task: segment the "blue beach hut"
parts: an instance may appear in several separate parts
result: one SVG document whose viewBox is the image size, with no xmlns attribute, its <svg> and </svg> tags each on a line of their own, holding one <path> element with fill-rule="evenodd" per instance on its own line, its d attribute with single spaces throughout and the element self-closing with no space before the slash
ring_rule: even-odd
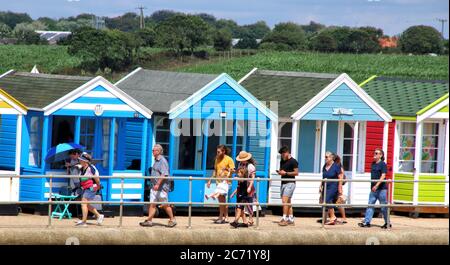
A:
<svg viewBox="0 0 450 265">
<path fill-rule="evenodd" d="M 60 143 L 73 142 L 86 147 L 85 151 L 92 154 L 94 159 L 98 161 L 96 165 L 102 175 L 135 176 L 142 176 L 145 172 L 147 153 L 147 146 L 151 140 L 151 126 L 147 126 L 153 113 L 102 77 L 85 77 L 39 74 L 12 72 L 0 78 L 0 85 L 10 94 L 21 101 L 29 110 L 23 121 L 21 148 L 22 152 L 21 161 L 21 174 L 28 175 L 49 174 L 65 174 L 63 163 L 46 163 L 44 159 L 49 149 Z M 44 200 L 48 197 L 49 179 L 24 179 L 20 183 L 20 201 Z M 143 187 L 144 180 L 139 179 L 125 179 L 124 190 L 124 200 L 142 201 Z M 120 200 L 120 179 L 110 180 L 102 179 L 104 199 L 113 200 Z M 55 179 L 53 185 L 56 192 L 59 187 L 67 185 L 67 180 L 61 179 Z"/>
<path fill-rule="evenodd" d="M 213 171 L 217 145 L 224 144 L 232 150 L 231 156 L 234 160 L 241 149 L 252 153 L 257 162 L 257 177 L 268 178 L 271 144 L 275 139 L 271 137 L 273 132 L 273 124 L 277 123 L 278 116 L 227 74 L 215 75 L 153 71 L 139 68 L 116 84 L 116 85 L 155 112 L 154 138 L 156 143 L 161 143 L 165 149 L 169 161 L 171 175 L 176 176 L 210 177 Z M 175 192 L 170 193 L 170 200 L 176 202 L 187 202 L 189 198 L 189 185 L 187 180 L 175 180 Z M 192 202 L 203 202 L 206 188 L 206 181 L 195 180 L 193 184 Z M 267 202 L 268 183 L 261 180 L 260 189 L 260 202 Z"/>
</svg>

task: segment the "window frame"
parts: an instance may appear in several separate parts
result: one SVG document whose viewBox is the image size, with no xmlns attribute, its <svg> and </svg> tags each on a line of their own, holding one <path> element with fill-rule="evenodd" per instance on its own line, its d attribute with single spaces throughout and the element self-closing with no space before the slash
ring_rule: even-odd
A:
<svg viewBox="0 0 450 265">
<path fill-rule="evenodd" d="M 29 155 L 36 151 L 38 152 L 38 156 L 37 163 L 36 165 L 30 165 L 30 160 L 28 155 L 27 163 L 27 167 L 32 168 L 41 168 L 42 164 L 42 150 L 43 128 L 43 118 L 42 116 L 32 115 L 34 116 L 29 116 L 28 122 L 27 120 L 29 130 L 28 134 L 29 140 L 28 148 L 27 149 L 29 153 Z M 31 147 L 32 135 L 36 135 L 35 134 L 37 135 L 36 139 L 37 139 L 38 148 L 35 148 Z M 38 124 L 36 132 L 32 130 L 32 122 L 33 118 L 37 118 L 38 120 Z"/>
</svg>

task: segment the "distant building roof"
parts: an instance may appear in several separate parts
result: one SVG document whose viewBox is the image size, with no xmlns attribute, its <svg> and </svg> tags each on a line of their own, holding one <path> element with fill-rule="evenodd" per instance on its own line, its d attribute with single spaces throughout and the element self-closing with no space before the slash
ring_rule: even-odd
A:
<svg viewBox="0 0 450 265">
<path fill-rule="evenodd" d="M 72 32 L 62 31 L 43 31 L 37 30 L 36 33 L 40 34 L 40 38 L 43 39 L 47 40 L 49 43 L 53 44 L 57 42 L 62 39 L 67 38 L 70 34 L 71 36 Z"/>
<path fill-rule="evenodd" d="M 435 101 L 447 93 L 448 93 L 449 85 L 448 81 L 442 80 L 409 80 L 397 78 L 381 77 L 376 77 L 362 86 L 363 89 L 388 112 L 393 116 L 402 116 L 415 117 L 417 112 Z"/>
<path fill-rule="evenodd" d="M 293 114 L 340 75 L 336 74 L 314 73 L 302 72 L 269 71 L 265 70 L 256 70 L 242 81 L 241 84 L 245 88 L 257 98 L 262 101 L 266 101 L 266 105 L 273 101 L 278 102 L 278 114 L 279 118 L 290 119 L 290 116 Z"/>
<path fill-rule="evenodd" d="M 18 72 L 12 71 L 7 74 L 4 74 L 0 79 L 0 88 L 2 89 L 14 98 L 29 108 L 41 109 L 70 92 L 84 84 L 94 77 L 57 75 L 43 74 L 39 74 L 24 72 Z"/>
<path fill-rule="evenodd" d="M 139 68 L 115 84 L 116 86 L 148 108 L 152 110 L 155 113 L 167 113 L 171 108 L 174 102 L 184 100 L 218 77 L 219 75 L 206 74 L 186 73 L 149 70 Z"/>
<path fill-rule="evenodd" d="M 396 48 L 398 45 L 398 38 L 395 36 L 391 37 L 383 37 L 379 39 L 379 44 L 381 48 Z"/>
</svg>

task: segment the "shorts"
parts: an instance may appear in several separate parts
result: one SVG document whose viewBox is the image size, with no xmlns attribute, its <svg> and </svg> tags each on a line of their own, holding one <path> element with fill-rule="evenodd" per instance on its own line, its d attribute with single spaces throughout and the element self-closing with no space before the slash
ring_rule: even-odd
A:
<svg viewBox="0 0 450 265">
<path fill-rule="evenodd" d="M 155 191 L 152 189 L 151 188 L 149 198 L 150 202 L 168 202 L 168 194 L 167 192 L 163 190 L 159 191 Z"/>
<path fill-rule="evenodd" d="M 229 187 L 228 183 L 224 182 L 220 182 L 222 183 L 217 184 L 217 186 L 214 192 L 217 193 L 221 194 L 221 195 L 225 196 L 227 195 L 229 191 Z"/>
<path fill-rule="evenodd" d="M 90 201 L 94 200 L 97 193 L 98 192 L 93 191 L 89 189 L 84 189 L 82 192 L 82 198 L 84 199 L 88 199 L 86 200 Z"/>
<path fill-rule="evenodd" d="M 245 207 L 249 207 L 246 205 L 241 205 L 238 203 L 251 203 L 253 202 L 253 198 L 249 196 L 238 196 L 237 201 L 238 205 L 237 203 L 237 208 L 241 209 L 242 211 Z"/>
<path fill-rule="evenodd" d="M 293 182 L 288 183 L 282 184 L 280 193 L 281 197 L 285 197 L 292 198 L 294 192 L 296 187 L 296 184 Z"/>
</svg>

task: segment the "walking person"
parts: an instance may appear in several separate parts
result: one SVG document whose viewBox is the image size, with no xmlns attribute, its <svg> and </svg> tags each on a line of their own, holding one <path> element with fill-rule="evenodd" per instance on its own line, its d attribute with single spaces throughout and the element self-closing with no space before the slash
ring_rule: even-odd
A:
<svg viewBox="0 0 450 265">
<path fill-rule="evenodd" d="M 335 160 L 333 161 L 341 167 L 341 177 L 342 181 L 340 182 L 342 186 L 342 188 L 345 184 L 345 170 L 342 164 L 341 159 L 339 155 L 335 155 Z M 341 221 L 338 222 L 342 224 L 348 224 L 346 216 L 345 208 L 339 205 L 338 210 L 341 216 Z M 346 199 L 342 189 L 340 193 L 338 193 L 338 197 L 335 203 L 338 204 L 344 204 L 346 203 Z"/>
<path fill-rule="evenodd" d="M 161 202 L 168 203 L 168 194 L 170 190 L 170 182 L 166 179 L 169 175 L 169 167 L 168 163 L 166 159 L 163 155 L 163 149 L 161 145 L 157 144 L 153 146 L 152 152 L 155 161 L 150 171 L 149 169 L 151 175 L 157 177 L 162 177 L 164 178 L 151 179 L 152 186 L 150 192 L 150 203 L 148 217 L 145 221 L 141 222 L 140 221 L 140 225 L 146 227 L 152 227 L 153 225 L 152 220 L 156 212 L 157 202 Z M 160 207 L 163 208 L 167 214 L 169 218 L 167 227 L 173 227 L 177 225 L 177 223 L 173 213 L 173 210 L 171 206 L 167 204 L 164 204 Z"/>
<path fill-rule="evenodd" d="M 252 199 L 252 203 L 257 201 L 255 185 L 254 181 L 256 176 L 256 162 L 252 156 L 252 154 L 242 150 L 236 158 L 236 162 L 237 160 L 239 162 L 238 169 L 243 168 L 247 170 L 248 174 L 249 182 L 247 190 L 248 194 Z M 249 218 L 248 225 L 251 226 L 254 224 L 253 215 L 253 205 L 247 205 L 244 209 L 248 212 Z"/>
<path fill-rule="evenodd" d="M 67 174 L 73 176 L 79 176 L 80 174 L 81 167 L 80 163 L 78 159 L 82 152 L 78 149 L 74 149 L 69 151 L 69 157 L 68 161 L 66 161 L 65 165 L 67 170 Z M 80 183 L 80 179 L 78 178 L 70 178 L 69 181 L 69 186 L 73 192 L 77 193 L 77 190 L 81 188 Z M 79 195 L 81 194 L 77 194 L 75 195 Z"/>
<path fill-rule="evenodd" d="M 250 182 L 248 169 L 242 167 L 237 170 L 237 177 L 243 179 L 249 179 L 247 180 L 239 180 L 237 187 L 233 193 L 231 194 L 230 198 L 237 194 L 237 203 L 235 215 L 235 219 L 230 225 L 235 228 L 241 227 L 248 228 L 249 224 L 247 223 L 246 216 L 244 210 L 246 206 L 239 203 L 251 203 L 253 202 L 252 198 L 249 194 L 249 188 Z M 239 219 L 242 219 L 243 223 L 239 223 Z"/>
<path fill-rule="evenodd" d="M 214 168 L 214 172 L 212 178 L 216 178 L 216 184 L 220 183 L 219 177 L 222 171 L 228 170 L 229 172 L 233 173 L 235 166 L 233 159 L 229 156 L 230 150 L 224 145 L 218 145 L 216 149 L 216 155 Z M 228 205 L 219 205 L 219 215 L 218 219 L 213 222 L 216 224 L 221 224 L 228 223 Z M 226 195 L 218 195 L 218 199 L 220 203 L 225 203 L 227 199 L 228 194 Z M 207 183 L 207 187 L 210 188 L 211 182 L 210 178 Z M 229 186 L 230 191 L 231 182 L 229 179 L 227 182 Z"/>
<path fill-rule="evenodd" d="M 280 193 L 283 204 L 289 204 L 287 205 L 283 205 L 283 216 L 279 224 L 280 226 L 295 225 L 293 213 L 293 209 L 291 204 L 291 200 L 296 187 L 295 177 L 298 175 L 298 164 L 297 160 L 292 157 L 289 150 L 288 146 L 284 146 L 280 148 L 279 152 L 281 156 L 280 165 L 280 169 L 276 171 L 281 177 L 282 180 L 281 185 L 281 189 Z"/>
<path fill-rule="evenodd" d="M 323 173 L 323 179 L 329 179 L 338 180 L 336 179 L 343 180 L 343 173 L 342 168 L 340 164 L 335 163 L 336 155 L 328 150 L 325 154 L 325 164 L 322 169 Z M 337 200 L 339 196 L 343 194 L 342 181 L 334 182 L 321 183 L 323 184 L 320 187 L 320 192 L 322 195 L 324 199 L 327 204 L 334 204 Z M 327 207 L 328 211 L 329 221 L 324 224 L 329 225 L 335 225 L 337 222 L 337 217 L 335 216 L 335 212 L 334 207 Z M 326 193 L 325 190 L 325 184 L 326 186 Z"/>
<path fill-rule="evenodd" d="M 385 162 L 384 163 L 385 158 L 384 151 L 380 148 L 376 148 L 374 152 L 374 156 L 373 161 L 371 167 L 371 180 L 378 180 L 378 182 L 371 182 L 371 191 L 369 196 L 369 200 L 368 204 L 375 204 L 378 200 L 382 204 L 387 204 L 387 187 L 386 183 L 381 181 L 385 180 L 387 171 L 387 166 Z M 368 207 L 365 214 L 365 218 L 362 222 L 357 224 L 361 227 L 370 227 L 371 225 L 372 218 L 374 214 L 374 207 Z M 386 230 L 388 227 L 388 211 L 387 207 L 382 207 L 381 210 L 385 223 L 381 228 Z M 389 228 L 393 227 L 389 224 Z"/>
<path fill-rule="evenodd" d="M 91 164 L 92 158 L 89 154 L 83 153 L 78 159 L 81 165 L 80 174 L 80 184 L 82 189 L 81 200 L 83 203 L 81 204 L 82 212 L 82 219 L 75 225 L 81 227 L 86 227 L 87 223 L 88 211 L 92 212 L 96 216 L 98 225 L 101 225 L 104 219 L 104 215 L 100 214 L 97 209 L 91 206 L 89 202 L 94 200 L 98 190 L 100 190 L 101 187 L 98 170 Z"/>
</svg>

